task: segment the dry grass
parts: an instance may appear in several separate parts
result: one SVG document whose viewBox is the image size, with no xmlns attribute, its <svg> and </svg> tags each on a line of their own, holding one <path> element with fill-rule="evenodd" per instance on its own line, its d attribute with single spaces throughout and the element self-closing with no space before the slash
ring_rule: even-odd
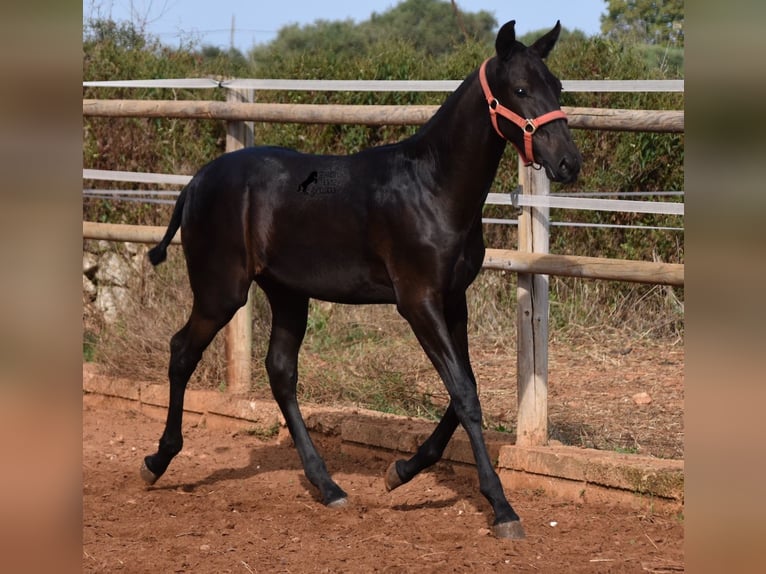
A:
<svg viewBox="0 0 766 574">
<path fill-rule="evenodd" d="M 549 407 L 551 437 L 567 444 L 672 457 L 683 456 L 683 305 L 675 291 L 664 287 L 552 278 Z M 438 418 L 448 402 L 447 392 L 408 327 L 393 306 L 347 306 L 312 301 L 306 338 L 301 352 L 299 392 L 303 402 L 336 405 L 354 405 L 387 412 L 430 418 Z M 130 307 L 115 325 L 106 328 L 85 312 L 85 335 L 95 343 L 93 357 L 111 376 L 165 383 L 171 336 L 184 324 L 192 302 L 180 249 L 171 248 L 167 262 L 155 269 L 145 262 L 130 289 Z M 516 380 L 515 320 L 516 274 L 492 271 L 482 273 L 468 293 L 472 355 L 487 427 L 513 432 L 515 426 Z M 254 288 L 252 396 L 271 397 L 263 363 L 268 343 L 270 312 L 263 293 Z M 223 337 L 219 334 L 206 352 L 190 383 L 190 388 L 223 389 L 225 378 Z M 643 390 L 655 399 L 651 405 L 637 408 L 630 396 Z"/>
<path fill-rule="evenodd" d="M 131 281 L 127 308 L 120 315 L 116 322 L 108 326 L 99 320 L 97 314 L 85 310 L 85 332 L 95 339 L 94 361 L 102 365 L 112 376 L 147 381 L 165 382 L 169 357 L 169 341 L 173 334 L 184 324 L 191 306 L 191 295 L 181 249 L 172 248 L 168 253 L 168 262 L 154 269 L 146 259 Z M 224 359 L 223 338 L 218 335 L 206 352 L 189 385 L 199 388 L 214 388 L 224 381 Z"/>
</svg>

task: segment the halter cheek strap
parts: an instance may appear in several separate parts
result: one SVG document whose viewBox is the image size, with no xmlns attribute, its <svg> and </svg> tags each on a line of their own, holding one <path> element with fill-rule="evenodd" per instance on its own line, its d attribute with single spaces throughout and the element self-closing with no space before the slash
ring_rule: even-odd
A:
<svg viewBox="0 0 766 574">
<path fill-rule="evenodd" d="M 532 136 L 540 126 L 555 120 L 562 119 L 566 121 L 567 117 L 565 113 L 559 109 L 547 113 L 532 119 L 525 119 L 501 104 L 493 95 L 488 84 L 486 74 L 486 66 L 489 58 L 482 63 L 479 72 L 480 83 L 489 107 L 490 116 L 493 127 L 501 138 L 508 139 L 500 130 L 497 123 L 498 114 L 510 121 L 522 129 L 524 136 L 524 151 L 515 144 L 514 145 L 526 166 L 534 164 Z"/>
</svg>

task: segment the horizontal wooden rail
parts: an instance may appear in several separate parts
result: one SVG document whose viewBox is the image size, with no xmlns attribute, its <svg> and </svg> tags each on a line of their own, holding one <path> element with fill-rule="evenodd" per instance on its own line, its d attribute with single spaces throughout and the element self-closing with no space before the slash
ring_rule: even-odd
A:
<svg viewBox="0 0 766 574">
<path fill-rule="evenodd" d="M 684 282 L 684 265 L 654 262 L 608 259 L 580 256 L 526 253 L 514 250 L 494 249 L 487 249 L 483 267 L 490 269 L 505 270 L 520 273 L 531 273 L 585 278 L 683 286 Z M 159 242 L 167 229 L 160 226 L 141 226 L 118 224 L 111 224 L 83 221 L 83 238 L 153 244 Z M 180 244 L 180 232 L 173 238 L 173 243 Z"/>
<path fill-rule="evenodd" d="M 154 244 L 160 242 L 166 231 L 167 227 L 102 223 L 95 222 L 83 221 L 83 238 L 88 239 L 114 241 L 124 241 L 136 243 L 143 243 Z M 171 243 L 180 244 L 180 231 L 178 231 Z"/>
<path fill-rule="evenodd" d="M 668 263 L 600 258 L 580 256 L 531 253 L 500 249 L 487 249 L 483 264 L 484 268 L 506 270 L 521 273 L 529 273 L 597 279 L 680 286 L 684 286 L 684 265 Z"/>
<path fill-rule="evenodd" d="M 451 92 L 456 90 L 463 80 L 342 80 L 239 78 L 221 80 L 210 78 L 186 78 L 184 79 L 150 79 L 132 80 L 86 81 L 82 83 L 83 87 L 104 88 L 150 88 L 173 89 L 223 89 L 264 91 L 268 90 L 289 91 L 374 92 Z M 564 92 L 585 92 L 590 93 L 613 92 L 633 93 L 640 92 L 684 92 L 684 80 L 571 80 L 561 79 Z"/>
<path fill-rule="evenodd" d="M 105 100 L 83 99 L 83 115 L 91 117 L 164 117 L 169 118 L 237 120 L 282 123 L 391 125 L 420 125 L 429 120 L 439 107 L 435 105 L 361 105 L 252 103 L 184 100 Z M 680 133 L 684 131 L 684 110 L 639 110 L 563 107 L 572 128 L 618 131 L 639 131 Z"/>
</svg>

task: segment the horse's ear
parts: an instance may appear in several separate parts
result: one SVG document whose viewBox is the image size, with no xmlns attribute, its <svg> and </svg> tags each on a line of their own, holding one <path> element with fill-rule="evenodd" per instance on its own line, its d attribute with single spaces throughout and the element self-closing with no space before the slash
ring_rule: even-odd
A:
<svg viewBox="0 0 766 574">
<path fill-rule="evenodd" d="M 516 43 L 515 28 L 515 20 L 511 20 L 502 26 L 497 35 L 495 45 L 497 56 L 502 60 L 507 60 L 511 55 Z"/>
<path fill-rule="evenodd" d="M 558 40 L 561 28 L 560 21 L 557 20 L 557 22 L 553 29 L 535 41 L 530 47 L 533 50 L 542 58 L 546 58 Z"/>
</svg>

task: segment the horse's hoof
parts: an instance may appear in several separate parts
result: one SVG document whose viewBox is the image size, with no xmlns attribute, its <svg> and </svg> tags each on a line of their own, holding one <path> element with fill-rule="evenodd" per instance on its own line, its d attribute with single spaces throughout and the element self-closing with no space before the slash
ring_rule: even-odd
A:
<svg viewBox="0 0 766 574">
<path fill-rule="evenodd" d="M 386 472 L 385 481 L 386 490 L 390 491 L 402 485 L 403 483 L 397 471 L 396 466 L 396 461 L 390 464 Z"/>
<path fill-rule="evenodd" d="M 524 539 L 526 536 L 520 521 L 515 520 L 508 522 L 500 523 L 493 526 L 494 533 L 497 538 L 514 539 Z"/>
<path fill-rule="evenodd" d="M 348 497 L 342 497 L 327 503 L 326 507 L 336 509 L 341 509 L 349 506 Z"/>
<path fill-rule="evenodd" d="M 159 476 L 157 475 L 148 468 L 145 461 L 143 461 L 140 470 L 140 474 L 145 483 L 150 486 L 154 484 L 158 480 Z"/>
</svg>

